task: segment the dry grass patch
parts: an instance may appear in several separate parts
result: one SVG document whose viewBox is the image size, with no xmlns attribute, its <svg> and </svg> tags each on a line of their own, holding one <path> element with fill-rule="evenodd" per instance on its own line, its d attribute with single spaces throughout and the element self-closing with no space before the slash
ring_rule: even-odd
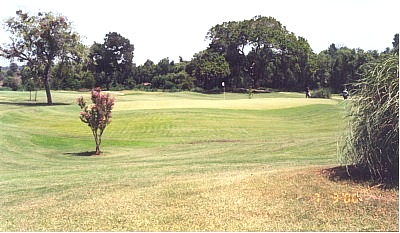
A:
<svg viewBox="0 0 400 233">
<path fill-rule="evenodd" d="M 177 231 L 398 231 L 398 191 L 382 191 L 382 190 L 348 182 L 333 182 L 320 173 L 321 167 L 270 170 L 262 169 L 251 171 L 212 173 L 189 176 L 172 176 L 150 180 L 147 186 L 137 185 L 138 180 L 126 180 L 119 183 L 76 189 L 57 197 L 45 197 L 35 202 L 34 209 L 31 202 L 24 203 L 21 208 L 6 210 L 11 215 L 19 216 L 19 219 L 12 219 L 12 229 L 3 224 L 1 229 L 25 231 Z M 333 202 L 333 193 L 359 193 L 364 201 L 356 203 L 346 203 L 342 200 L 337 203 Z M 321 194 L 321 200 L 317 203 L 315 193 Z"/>
</svg>

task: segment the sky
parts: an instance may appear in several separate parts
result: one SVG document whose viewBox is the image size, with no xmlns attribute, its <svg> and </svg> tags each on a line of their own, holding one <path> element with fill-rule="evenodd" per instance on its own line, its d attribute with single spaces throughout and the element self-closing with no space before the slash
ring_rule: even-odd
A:
<svg viewBox="0 0 400 233">
<path fill-rule="evenodd" d="M 334 43 L 338 46 L 382 51 L 389 46 L 391 49 L 394 35 L 399 32 L 399 11 L 400 1 L 396 0 L 240 0 L 129 0 L 32 0 L 7 0 L 0 3 L 0 19 L 1 25 L 7 18 L 15 16 L 15 12 L 20 9 L 35 15 L 38 11 L 58 13 L 65 16 L 73 25 L 74 30 L 84 37 L 82 41 L 89 46 L 95 42 L 103 44 L 105 35 L 109 32 L 116 32 L 128 39 L 135 46 L 133 62 L 141 66 L 148 58 L 157 64 L 163 57 L 178 62 L 180 56 L 185 60 L 190 60 L 194 54 L 207 48 L 209 41 L 204 40 L 210 28 L 218 24 L 231 21 L 242 21 L 259 15 L 273 17 L 277 20 L 291 32 L 306 39 L 315 53 L 319 52 L 328 48 L 330 44 Z M 11 42 L 4 27 L 0 25 L 0 44 Z M 8 65 L 9 61 L 0 58 L 0 63 Z"/>
</svg>

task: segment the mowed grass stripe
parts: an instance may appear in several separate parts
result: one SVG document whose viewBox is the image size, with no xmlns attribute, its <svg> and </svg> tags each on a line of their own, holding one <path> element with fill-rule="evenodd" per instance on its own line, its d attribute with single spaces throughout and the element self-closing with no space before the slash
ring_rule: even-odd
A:
<svg viewBox="0 0 400 233">
<path fill-rule="evenodd" d="M 281 98 L 272 98 L 266 99 L 250 99 L 228 100 L 191 100 L 179 99 L 169 100 L 147 101 L 123 102 L 116 104 L 115 111 L 121 111 L 143 109 L 174 109 L 178 108 L 185 109 L 192 108 L 199 109 L 203 108 L 224 109 L 247 109 L 251 110 L 274 109 L 290 108 L 294 107 L 301 106 L 316 104 L 334 104 L 338 103 L 334 100 L 308 99 L 303 99 L 295 98 L 297 99 Z"/>
<path fill-rule="evenodd" d="M 337 165 L 336 141 L 344 110 L 337 100 L 306 100 L 302 94 L 278 93 L 257 95 L 249 101 L 246 95 L 227 94 L 227 101 L 222 101 L 223 95 L 206 95 L 195 93 L 150 93 L 126 91 L 116 95 L 116 110 L 113 114 L 114 120 L 104 132 L 102 147 L 105 156 L 83 156 L 95 149 L 90 129 L 79 121 L 79 109 L 74 100 L 81 95 L 88 97 L 88 93 L 66 92 L 54 92 L 54 99 L 63 104 L 54 106 L 26 106 L 26 93 L 5 92 L 0 109 L 0 147 L 8 149 L 1 151 L 0 190 L 0 230 L 13 231 L 292 231 L 398 231 L 398 191 L 381 191 L 364 185 L 330 181 L 320 173 L 321 169 Z M 334 192 L 358 192 L 365 198 L 365 202 L 356 204 L 333 203 L 326 198 Z M 320 193 L 325 199 L 317 205 L 314 193 Z M 281 104 L 280 108 L 271 106 L 277 101 Z M 286 99 L 287 106 L 279 99 Z M 261 107 L 252 102 L 262 103 Z M 192 106 L 196 102 L 200 107 Z"/>
</svg>

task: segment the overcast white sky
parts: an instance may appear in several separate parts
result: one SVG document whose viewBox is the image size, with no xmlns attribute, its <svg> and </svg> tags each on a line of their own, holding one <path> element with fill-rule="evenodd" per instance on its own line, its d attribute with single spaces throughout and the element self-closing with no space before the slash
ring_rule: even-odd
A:
<svg viewBox="0 0 400 233">
<path fill-rule="evenodd" d="M 7 18 L 15 16 L 15 11 L 19 9 L 36 14 L 39 11 L 50 11 L 64 15 L 73 23 L 75 31 L 87 38 L 83 40 L 88 46 L 94 42 L 103 43 L 104 36 L 109 32 L 116 32 L 129 39 L 135 48 L 133 62 L 139 65 L 149 59 L 156 63 L 166 57 L 177 62 L 181 55 L 184 60 L 190 60 L 194 54 L 206 48 L 208 44 L 205 37 L 209 29 L 217 24 L 230 21 L 240 21 L 251 18 L 257 15 L 271 16 L 279 21 L 290 31 L 307 39 L 313 50 L 317 53 L 328 48 L 331 43 L 352 48 L 383 51 L 387 47 L 391 48 L 394 34 L 399 32 L 399 11 L 400 1 L 396 0 L 240 0 L 150 0 L 132 1 L 111 0 L 107 1 L 101 0 L 7 0 L 0 3 L 0 21 L 3 22 Z M 9 39 L 3 27 L 0 27 L 0 44 L 8 43 Z"/>
</svg>

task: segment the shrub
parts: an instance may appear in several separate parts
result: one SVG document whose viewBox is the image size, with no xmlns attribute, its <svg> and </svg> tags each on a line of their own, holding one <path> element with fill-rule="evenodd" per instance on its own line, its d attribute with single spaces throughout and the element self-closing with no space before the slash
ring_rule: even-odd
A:
<svg viewBox="0 0 400 233">
<path fill-rule="evenodd" d="M 165 81 L 165 84 L 163 86 L 163 91 L 167 89 L 168 90 L 169 90 L 175 87 L 176 88 L 174 83 L 170 81 Z"/>
<path fill-rule="evenodd" d="M 121 91 L 126 89 L 125 86 L 124 86 L 121 84 L 116 84 L 112 86 L 108 89 L 111 91 Z"/>
<path fill-rule="evenodd" d="M 195 87 L 193 90 L 193 92 L 202 93 L 204 92 L 204 89 L 199 87 Z"/>
<path fill-rule="evenodd" d="M 209 90 L 204 90 L 203 93 L 208 94 L 221 94 L 223 93 L 223 89 L 218 87 L 214 87 L 213 89 Z"/>
<path fill-rule="evenodd" d="M 12 91 L 12 88 L 8 87 L 4 87 L 0 86 L 0 91 Z"/>
<path fill-rule="evenodd" d="M 100 88 L 92 89 L 91 96 L 92 104 L 88 106 L 82 96 L 76 100 L 78 104 L 82 110 L 80 114 L 80 118 L 82 122 L 86 123 L 91 129 L 96 143 L 96 155 L 100 155 L 100 147 L 102 135 L 106 127 L 111 121 L 111 111 L 113 107 L 114 103 L 114 98 L 110 97 L 109 93 L 106 94 L 102 93 Z"/>
<path fill-rule="evenodd" d="M 15 77 L 11 76 L 7 76 L 3 81 L 3 86 L 5 87 L 9 87 L 13 90 L 11 91 L 16 91 L 20 88 L 21 84 L 21 82 L 20 78 Z"/>
<path fill-rule="evenodd" d="M 316 90 L 314 90 L 311 94 L 311 98 L 323 98 L 330 99 L 331 97 L 331 89 L 329 88 L 320 88 Z"/>
<path fill-rule="evenodd" d="M 342 160 L 346 163 L 351 163 L 359 167 L 368 167 L 371 177 L 373 181 L 386 184 L 391 183 L 398 184 L 399 166 L 398 167 L 399 157 L 399 66 L 399 59 L 397 55 L 387 55 L 380 58 L 376 64 L 371 64 L 368 68 L 368 72 L 354 85 L 355 89 L 352 101 L 348 102 L 349 110 L 349 123 L 347 131 L 341 142 L 342 147 L 339 152 Z"/>
<path fill-rule="evenodd" d="M 253 95 L 253 90 L 251 86 L 250 87 L 247 92 L 248 98 L 251 99 L 252 99 Z"/>
</svg>

